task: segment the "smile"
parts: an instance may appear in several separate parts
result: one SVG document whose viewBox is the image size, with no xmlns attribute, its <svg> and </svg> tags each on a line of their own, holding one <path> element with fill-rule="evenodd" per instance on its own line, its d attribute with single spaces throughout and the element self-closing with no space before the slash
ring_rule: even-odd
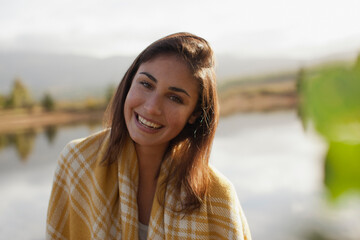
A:
<svg viewBox="0 0 360 240">
<path fill-rule="evenodd" d="M 139 123 L 148 128 L 155 129 L 159 129 L 163 126 L 161 125 L 160 125 L 145 119 L 138 114 L 137 113 L 137 118 Z"/>
</svg>

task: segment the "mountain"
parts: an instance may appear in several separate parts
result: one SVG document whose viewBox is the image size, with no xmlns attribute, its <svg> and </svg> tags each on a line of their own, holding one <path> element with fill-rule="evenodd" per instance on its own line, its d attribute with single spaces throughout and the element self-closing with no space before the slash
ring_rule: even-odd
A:
<svg viewBox="0 0 360 240">
<path fill-rule="evenodd" d="M 302 62 L 298 60 L 281 58 L 241 58 L 230 55 L 220 55 L 216 57 L 217 66 L 216 69 L 218 78 L 222 81 L 225 81 L 230 78 L 247 76 L 263 74 L 273 73 L 285 71 L 296 71 L 302 66 Z"/>
<path fill-rule="evenodd" d="M 70 55 L 36 54 L 32 53 L 0 53 L 0 92 L 4 94 L 8 93 L 13 81 L 14 77 L 20 77 L 25 85 L 29 87 L 33 95 L 38 98 L 42 96 L 45 91 L 49 92 L 57 98 L 81 98 L 86 96 L 99 95 L 104 95 L 106 87 L 110 85 L 119 82 L 132 61 L 134 57 L 126 57 L 120 56 L 103 59 L 90 57 Z"/>
<path fill-rule="evenodd" d="M 104 96 L 107 87 L 118 83 L 136 56 L 117 56 L 103 59 L 92 57 L 72 55 L 66 55 L 46 54 L 22 52 L 0 52 L 0 93 L 5 95 L 9 93 L 14 78 L 20 77 L 24 83 L 30 90 L 33 95 L 38 99 L 43 96 L 44 92 L 50 92 L 56 99 L 78 99 L 90 96 Z M 246 58 L 240 58 L 230 55 L 216 55 L 217 64 L 216 69 L 219 82 L 230 78 L 269 73 L 273 73 L 281 71 L 295 71 L 300 67 L 307 64 L 298 60 L 288 59 L 280 59 L 270 58 L 266 59 Z M 322 62 L 319 58 L 316 62 Z"/>
</svg>

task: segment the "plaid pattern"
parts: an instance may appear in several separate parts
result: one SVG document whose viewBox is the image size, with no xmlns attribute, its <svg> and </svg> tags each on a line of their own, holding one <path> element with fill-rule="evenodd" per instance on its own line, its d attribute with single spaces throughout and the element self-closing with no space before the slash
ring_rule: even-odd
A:
<svg viewBox="0 0 360 240">
<path fill-rule="evenodd" d="M 49 204 L 47 219 L 47 239 L 138 239 L 138 220 L 137 199 L 138 169 L 135 149 L 131 140 L 128 141 L 120 157 L 118 162 L 109 166 L 100 164 L 109 139 L 109 130 L 105 130 L 85 138 L 72 141 L 65 147 L 60 156 L 55 174 L 51 196 Z M 212 168 L 209 196 L 199 210 L 187 215 L 170 210 L 179 206 L 179 202 L 175 199 L 174 191 L 170 184 L 162 191 L 158 190 L 153 203 L 148 233 L 148 239 L 239 239 L 250 240 L 251 236 L 233 186 L 219 173 Z M 167 173 L 168 161 L 164 161 L 161 167 L 158 185 Z M 165 196 L 165 206 L 161 206 L 157 200 L 158 195 Z"/>
</svg>

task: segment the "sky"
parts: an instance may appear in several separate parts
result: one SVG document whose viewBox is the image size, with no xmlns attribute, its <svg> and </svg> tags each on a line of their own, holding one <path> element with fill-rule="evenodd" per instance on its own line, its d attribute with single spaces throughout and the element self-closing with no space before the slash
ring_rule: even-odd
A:
<svg viewBox="0 0 360 240">
<path fill-rule="evenodd" d="M 114 0 L 0 0 L 0 51 L 25 51 L 47 53 L 87 55 L 104 58 L 119 55 L 136 55 L 149 44 L 159 38 L 172 33 L 182 31 L 190 32 L 206 38 L 213 47 L 216 53 L 231 54 L 240 57 L 281 57 L 299 59 L 310 59 L 338 53 L 360 51 L 360 15 L 358 11 L 360 7 L 360 1 L 356 0 L 225 0 L 218 1 L 210 0 L 184 0 L 180 1 L 164 0 L 134 0 L 128 1 Z"/>
</svg>

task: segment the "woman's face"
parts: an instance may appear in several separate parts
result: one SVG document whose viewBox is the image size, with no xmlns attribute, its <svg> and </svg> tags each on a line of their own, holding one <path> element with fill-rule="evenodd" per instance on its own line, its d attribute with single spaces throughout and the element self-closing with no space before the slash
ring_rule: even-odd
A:
<svg viewBox="0 0 360 240">
<path fill-rule="evenodd" d="M 192 76 L 186 64 L 181 60 L 175 56 L 169 55 L 161 55 L 149 61 L 141 64 L 133 80 L 125 101 L 124 109 L 124 113 L 126 125 L 131 138 L 138 144 L 142 146 L 162 147 L 166 147 L 170 141 L 177 136 L 188 122 L 192 124 L 196 121 L 196 116 L 194 112 L 198 98 L 198 83 Z"/>
</svg>

